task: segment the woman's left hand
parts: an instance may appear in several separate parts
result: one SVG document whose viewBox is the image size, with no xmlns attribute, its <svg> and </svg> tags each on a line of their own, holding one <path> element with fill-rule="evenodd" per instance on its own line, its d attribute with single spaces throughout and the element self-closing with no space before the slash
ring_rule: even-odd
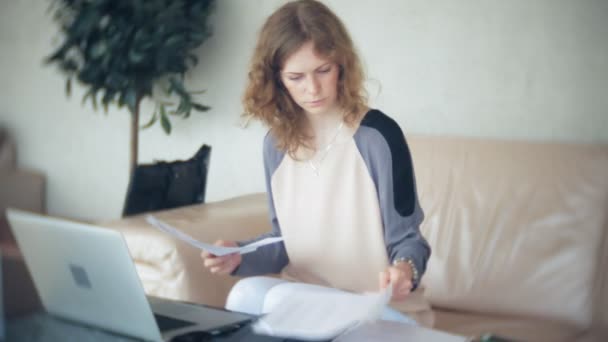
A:
<svg viewBox="0 0 608 342">
<path fill-rule="evenodd" d="M 412 281 L 412 275 L 413 273 L 411 267 L 408 263 L 405 262 L 390 266 L 385 270 L 380 272 L 379 279 L 380 288 L 381 290 L 392 284 L 392 296 L 391 300 L 401 301 L 407 298 L 413 286 Z"/>
</svg>

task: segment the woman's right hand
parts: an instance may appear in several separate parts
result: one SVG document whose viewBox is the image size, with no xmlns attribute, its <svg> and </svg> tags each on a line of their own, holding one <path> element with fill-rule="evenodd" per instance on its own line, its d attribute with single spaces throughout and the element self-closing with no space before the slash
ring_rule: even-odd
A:
<svg viewBox="0 0 608 342">
<path fill-rule="evenodd" d="M 201 252 L 201 257 L 204 261 L 204 266 L 209 269 L 211 273 L 216 274 L 230 274 L 242 262 L 242 258 L 240 253 L 235 253 L 227 255 L 221 256 L 217 256 L 210 253 L 206 251 Z M 235 241 L 227 241 L 219 240 L 214 243 L 214 245 L 226 247 L 238 247 Z"/>
</svg>

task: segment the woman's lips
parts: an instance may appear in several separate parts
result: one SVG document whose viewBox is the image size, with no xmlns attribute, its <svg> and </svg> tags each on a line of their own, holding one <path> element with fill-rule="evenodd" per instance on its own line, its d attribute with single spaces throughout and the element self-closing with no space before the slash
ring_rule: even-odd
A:
<svg viewBox="0 0 608 342">
<path fill-rule="evenodd" d="M 325 99 L 318 99 L 320 100 L 310 101 L 308 102 L 309 106 L 316 107 L 322 105 Z"/>
</svg>

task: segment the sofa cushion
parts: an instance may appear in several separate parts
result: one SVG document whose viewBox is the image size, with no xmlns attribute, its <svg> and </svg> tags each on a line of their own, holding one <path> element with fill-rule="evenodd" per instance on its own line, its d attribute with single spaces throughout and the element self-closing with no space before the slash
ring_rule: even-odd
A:
<svg viewBox="0 0 608 342">
<path fill-rule="evenodd" d="M 570 323 L 585 329 L 591 323 L 593 293 L 608 204 L 608 146 L 495 141 L 458 138 L 413 137 L 409 139 L 416 172 L 420 200 L 426 216 L 422 229 L 433 250 L 424 281 L 428 296 L 434 306 L 479 312 L 538 317 L 543 319 Z"/>
<path fill-rule="evenodd" d="M 469 314 L 461 312 L 455 312 L 435 308 L 435 324 L 434 328 L 456 334 L 473 338 L 478 338 L 484 334 L 492 334 L 516 341 L 539 341 L 568 342 L 575 341 L 577 337 L 582 335 L 579 328 L 570 324 L 561 322 L 528 317 L 499 315 L 477 314 Z"/>
</svg>

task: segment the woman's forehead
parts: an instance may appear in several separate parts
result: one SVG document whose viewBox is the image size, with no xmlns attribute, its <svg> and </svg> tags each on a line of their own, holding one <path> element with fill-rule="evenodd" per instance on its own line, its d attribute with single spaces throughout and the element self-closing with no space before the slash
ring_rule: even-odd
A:
<svg viewBox="0 0 608 342">
<path fill-rule="evenodd" d="M 301 73 L 314 70 L 333 61 L 329 58 L 318 53 L 315 48 L 313 42 L 307 42 L 286 58 L 283 67 L 282 72 L 289 73 Z"/>
</svg>

